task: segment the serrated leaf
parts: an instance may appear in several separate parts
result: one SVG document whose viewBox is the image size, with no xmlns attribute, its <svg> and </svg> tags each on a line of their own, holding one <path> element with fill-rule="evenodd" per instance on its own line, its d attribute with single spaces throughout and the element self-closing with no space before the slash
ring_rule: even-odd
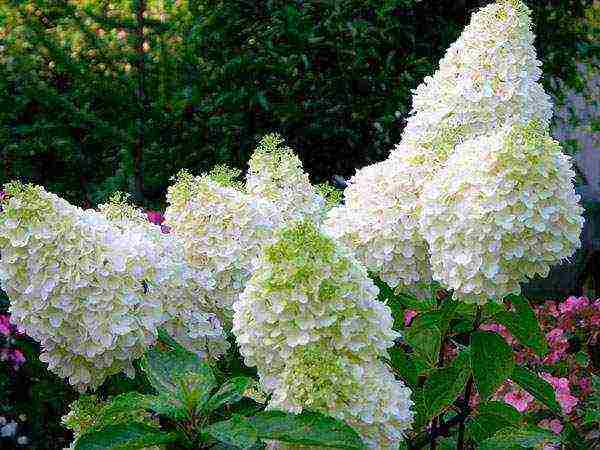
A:
<svg viewBox="0 0 600 450">
<path fill-rule="evenodd" d="M 489 401 L 479 405 L 477 412 L 467 423 L 467 431 L 472 440 L 478 443 L 481 442 L 495 434 L 499 430 L 512 426 L 519 427 L 522 421 L 522 417 L 515 408 L 503 402 L 493 401 Z"/>
<path fill-rule="evenodd" d="M 215 386 L 215 378 L 211 368 L 196 355 L 187 351 L 163 347 L 159 344 L 145 352 L 140 365 L 147 376 L 152 386 L 158 391 L 159 395 L 170 395 L 182 401 L 190 411 L 204 404 L 208 399 L 212 390 Z"/>
<path fill-rule="evenodd" d="M 472 334 L 471 343 L 471 363 L 475 384 L 482 399 L 488 399 L 512 373 L 515 363 L 512 349 L 501 336 L 494 332 L 478 331 Z"/>
<path fill-rule="evenodd" d="M 539 401 L 555 412 L 559 414 L 561 413 L 561 408 L 557 401 L 556 401 L 554 389 L 548 382 L 529 370 L 521 366 L 516 366 L 513 371 L 511 378 L 517 384 L 528 392 Z"/>
<path fill-rule="evenodd" d="M 177 441 L 177 435 L 174 433 L 167 433 L 146 424 L 135 422 L 130 423 L 110 425 L 98 430 L 86 433 L 79 437 L 74 445 L 74 450 L 131 450 L 171 443 Z"/>
<path fill-rule="evenodd" d="M 419 316 L 413 320 L 411 327 L 405 332 L 405 340 L 412 348 L 417 356 L 422 359 L 425 363 L 431 367 L 435 367 L 437 363 L 441 344 L 442 335 L 439 327 L 433 322 L 429 316 L 423 317 Z"/>
<path fill-rule="evenodd" d="M 418 383 L 418 379 L 419 371 L 410 355 L 400 348 L 394 347 L 388 351 L 392 365 L 406 384 L 412 388 L 416 387 Z"/>
<path fill-rule="evenodd" d="M 426 381 L 423 388 L 423 397 L 427 411 L 427 419 L 430 419 L 438 415 L 454 402 L 463 391 L 471 373 L 468 361 L 468 352 L 463 352 L 448 367 L 434 370 L 430 375 Z"/>
<path fill-rule="evenodd" d="M 350 427 L 341 421 L 318 413 L 305 411 L 298 415 L 277 411 L 262 411 L 249 419 L 257 431 L 259 438 L 264 439 L 271 439 L 289 443 L 316 446 L 320 448 L 333 448 L 353 450 L 365 448 L 360 436 Z"/>
<path fill-rule="evenodd" d="M 229 380 L 218 389 L 207 402 L 204 407 L 205 410 L 210 411 L 217 409 L 226 404 L 232 404 L 238 402 L 242 397 L 244 392 L 252 382 L 252 379 L 245 377 L 237 377 Z"/>
<path fill-rule="evenodd" d="M 548 353 L 548 345 L 544 335 L 540 327 L 535 314 L 529 303 L 523 296 L 512 295 L 506 298 L 509 299 L 515 308 L 516 312 L 500 311 L 495 315 L 493 320 L 505 326 L 516 339 L 523 345 L 530 348 L 541 357 Z"/>
<path fill-rule="evenodd" d="M 242 449 L 248 449 L 253 447 L 258 441 L 258 436 L 256 428 L 253 425 L 247 418 L 235 414 L 231 419 L 213 424 L 206 428 L 206 432 L 219 441 L 229 445 L 233 445 Z"/>
<path fill-rule="evenodd" d="M 498 431 L 492 437 L 485 440 L 478 448 L 480 450 L 500 450 L 513 449 L 515 446 L 524 448 L 528 448 L 536 446 L 541 446 L 545 444 L 556 444 L 560 442 L 560 438 L 552 432 L 538 427 L 528 426 L 524 427 L 509 427 Z"/>
</svg>

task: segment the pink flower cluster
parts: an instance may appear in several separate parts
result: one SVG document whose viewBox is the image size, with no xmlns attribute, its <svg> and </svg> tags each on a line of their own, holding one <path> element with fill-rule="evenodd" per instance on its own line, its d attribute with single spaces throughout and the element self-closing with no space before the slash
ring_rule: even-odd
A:
<svg viewBox="0 0 600 450">
<path fill-rule="evenodd" d="M 170 231 L 170 227 L 166 226 L 168 225 L 163 225 L 164 220 L 164 216 L 161 212 L 149 210 L 145 212 L 148 219 L 148 221 L 156 225 L 160 226 L 163 233 L 168 234 Z"/>
<path fill-rule="evenodd" d="M 541 376 L 543 378 L 551 384 L 555 390 L 556 399 L 563 410 L 564 414 L 571 414 L 574 407 L 578 404 L 578 399 L 571 394 L 569 380 L 563 377 L 559 378 L 553 376 L 547 373 L 542 373 Z"/>
<path fill-rule="evenodd" d="M 517 363 L 526 365 L 536 372 L 554 388 L 556 399 L 565 415 L 577 417 L 576 407 L 592 393 L 592 384 L 589 375 L 589 368 L 584 366 L 575 356 L 577 350 L 570 342 L 575 339 L 582 343 L 581 352 L 598 343 L 600 338 L 600 300 L 591 301 L 586 297 L 571 296 L 562 302 L 548 301 L 534 309 L 549 346 L 549 353 L 542 358 L 534 354 L 531 350 L 521 346 L 518 342 L 502 324 L 490 323 L 482 325 L 480 329 L 499 333 L 515 350 Z M 535 401 L 534 397 L 508 380 L 496 393 L 495 397 L 511 405 L 520 412 L 542 411 L 542 405 Z M 544 419 L 538 425 L 559 434 L 564 426 L 558 419 Z M 478 400 L 472 397 L 472 403 Z M 567 376 L 558 375 L 567 373 Z"/>
<path fill-rule="evenodd" d="M 18 369 L 26 362 L 26 358 L 21 350 L 12 347 L 12 343 L 14 342 L 14 338 L 20 334 L 17 330 L 15 326 L 11 324 L 9 316 L 5 315 L 0 315 L 0 361 L 8 362 L 13 369 Z"/>
</svg>

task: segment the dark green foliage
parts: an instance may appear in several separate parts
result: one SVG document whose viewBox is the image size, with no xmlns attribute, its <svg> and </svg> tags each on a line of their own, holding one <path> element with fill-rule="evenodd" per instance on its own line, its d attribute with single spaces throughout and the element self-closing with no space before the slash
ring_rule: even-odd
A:
<svg viewBox="0 0 600 450">
<path fill-rule="evenodd" d="M 328 179 L 334 174 L 350 176 L 356 168 L 384 158 L 399 137 L 410 108 L 411 90 L 433 71 L 450 42 L 458 37 L 471 12 L 489 1 L 415 0 L 287 1 L 276 0 L 244 1 L 191 0 L 162 2 L 162 17 L 156 12 L 155 1 L 116 0 L 111 2 L 99 1 L 68 2 L 64 0 L 13 0 L 0 6 L 0 183 L 16 177 L 36 182 L 78 204 L 96 204 L 116 189 L 132 192 L 146 205 L 158 205 L 171 176 L 184 167 L 199 173 L 222 161 L 243 169 L 258 139 L 272 130 L 281 133 L 297 149 L 314 182 Z M 551 79 L 560 78 L 568 87 L 583 88 L 582 79 L 575 65 L 599 55 L 589 17 L 592 0 L 544 1 L 530 0 L 544 72 L 544 86 L 560 98 L 561 91 Z M 144 9 L 152 13 L 143 18 Z M 144 39 L 150 48 L 145 53 Z"/>
</svg>

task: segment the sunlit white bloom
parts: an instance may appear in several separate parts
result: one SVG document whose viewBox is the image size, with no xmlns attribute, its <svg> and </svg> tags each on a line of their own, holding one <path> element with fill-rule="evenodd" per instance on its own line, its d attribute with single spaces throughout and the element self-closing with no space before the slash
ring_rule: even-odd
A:
<svg viewBox="0 0 600 450">
<path fill-rule="evenodd" d="M 444 168 L 438 172 L 424 191 L 421 229 L 430 246 L 432 267 L 435 278 L 453 290 L 456 297 L 469 302 L 484 303 L 487 298 L 501 300 L 507 294 L 520 292 L 520 283 L 536 275 L 547 276 L 550 266 L 570 257 L 580 245 L 579 236 L 583 225 L 582 210 L 572 184 L 574 176 L 570 158 L 563 154 L 559 145 L 541 128 L 539 123 L 534 122 L 527 126 L 518 125 L 505 127 L 492 134 L 473 139 L 457 147 Z"/>
<path fill-rule="evenodd" d="M 129 204 L 125 195 L 117 194 L 106 204 L 99 206 L 100 212 L 125 233 L 136 232 L 137 240 L 125 243 L 138 255 L 138 266 L 134 268 L 134 273 L 141 275 L 145 269 L 144 287 L 147 294 L 160 300 L 163 306 L 164 321 L 161 325 L 168 333 L 187 349 L 201 356 L 217 357 L 223 354 L 229 346 L 219 320 L 215 313 L 204 311 L 204 307 L 209 301 L 211 292 L 203 288 L 205 274 L 190 267 L 185 260 L 182 243 L 175 235 L 163 233 L 160 227 L 148 222 L 145 212 Z"/>
<path fill-rule="evenodd" d="M 107 376 L 119 372 L 133 373 L 132 363 L 154 340 L 156 327 L 162 322 L 164 316 L 160 299 L 146 293 L 142 281 L 151 278 L 148 267 L 139 267 L 140 254 L 135 244 L 145 238 L 136 230 L 127 231 L 115 226 L 101 214 L 92 210 L 83 210 L 36 186 L 13 183 L 6 188 L 8 196 L 3 202 L 0 218 L 0 280 L 11 301 L 11 319 L 30 336 L 40 342 L 42 349 L 40 359 L 49 364 L 49 369 L 80 389 L 94 388 L 101 384 Z"/>
<path fill-rule="evenodd" d="M 427 244 L 417 231 L 421 205 L 421 194 L 425 186 L 445 162 L 457 144 L 477 136 L 487 133 L 504 124 L 525 123 L 534 118 L 544 125 L 548 124 L 551 114 L 551 104 L 538 81 L 541 75 L 540 63 L 536 58 L 528 9 L 518 0 L 502 0 L 478 11 L 457 41 L 450 47 L 434 75 L 427 78 L 414 92 L 412 113 L 403 132 L 402 139 L 386 161 L 358 170 L 346 192 L 346 205 L 333 209 L 329 214 L 326 223 L 328 232 L 354 249 L 356 256 L 371 270 L 393 286 L 410 287 L 417 283 L 431 281 L 427 261 Z"/>
<path fill-rule="evenodd" d="M 262 246 L 273 239 L 274 231 L 280 222 L 279 213 L 270 202 L 249 195 L 234 187 L 221 184 L 209 175 L 195 176 L 182 172 L 174 185 L 170 187 L 167 197 L 169 205 L 165 213 L 165 222 L 171 229 L 171 233 L 182 243 L 184 259 L 193 271 L 193 275 L 199 288 L 207 292 L 201 305 L 204 310 L 216 313 L 220 319 L 229 322 L 232 314 L 231 307 L 256 267 Z"/>
<path fill-rule="evenodd" d="M 264 137 L 250 159 L 248 171 L 246 178 L 246 189 L 249 194 L 258 198 L 265 199 L 274 203 L 283 221 L 296 221 L 307 219 L 317 223 L 323 220 L 325 209 L 325 200 L 310 183 L 308 175 L 303 171 L 302 163 L 291 148 L 283 146 L 283 140 L 278 134 L 271 134 Z"/>
<path fill-rule="evenodd" d="M 325 412 L 346 421 L 357 429 L 371 448 L 385 449 L 397 447 L 412 420 L 410 392 L 401 382 L 396 380 L 378 358 L 385 355 L 397 335 L 392 329 L 393 321 L 389 307 L 377 300 L 378 289 L 369 278 L 364 267 L 332 240 L 322 234 L 311 223 L 303 223 L 280 232 L 277 243 L 267 247 L 258 267 L 234 308 L 233 330 L 247 365 L 257 366 L 263 388 L 273 395 L 270 407 L 296 412 L 306 408 Z"/>
</svg>

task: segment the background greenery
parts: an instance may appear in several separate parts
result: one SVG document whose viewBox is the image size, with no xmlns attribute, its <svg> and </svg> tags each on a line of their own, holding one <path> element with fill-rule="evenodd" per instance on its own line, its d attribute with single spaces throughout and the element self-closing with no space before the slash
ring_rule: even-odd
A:
<svg viewBox="0 0 600 450">
<path fill-rule="evenodd" d="M 490 1 L 456 0 L 186 0 L 6 0 L 0 7 L 0 183 L 15 178 L 36 182 L 80 205 L 95 205 L 116 189 L 133 192 L 142 205 L 158 207 L 172 175 L 184 166 L 198 173 L 221 161 L 243 169 L 258 138 L 271 131 L 281 132 L 298 152 L 314 182 L 325 181 L 335 174 L 349 177 L 357 168 L 384 158 L 399 137 L 410 109 L 411 92 L 427 74 L 431 74 L 448 45 L 457 38 L 473 10 Z M 598 56 L 597 28 L 599 11 L 593 12 L 592 0 L 529 0 L 538 37 L 536 44 L 544 66 L 544 85 L 560 102 L 562 94 L 555 80 L 563 80 L 563 87 L 583 89 L 584 85 L 575 63 L 590 61 Z"/>
</svg>

